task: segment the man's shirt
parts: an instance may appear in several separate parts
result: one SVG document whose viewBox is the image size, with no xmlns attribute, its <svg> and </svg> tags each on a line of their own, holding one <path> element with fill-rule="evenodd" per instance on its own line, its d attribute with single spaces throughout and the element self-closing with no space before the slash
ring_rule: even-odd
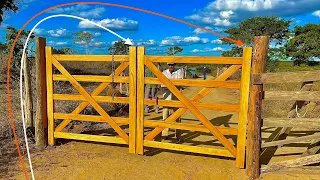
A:
<svg viewBox="0 0 320 180">
<path fill-rule="evenodd" d="M 168 79 L 183 79 L 184 75 L 183 71 L 180 69 L 175 69 L 172 74 L 170 73 L 169 69 L 166 69 L 166 70 L 162 72 Z M 166 87 L 165 85 L 161 85 L 161 87 Z"/>
</svg>

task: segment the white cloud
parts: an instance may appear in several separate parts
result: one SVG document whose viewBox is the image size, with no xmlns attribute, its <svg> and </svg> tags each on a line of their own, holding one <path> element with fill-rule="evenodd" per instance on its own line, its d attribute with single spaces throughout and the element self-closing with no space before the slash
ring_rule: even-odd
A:
<svg viewBox="0 0 320 180">
<path fill-rule="evenodd" d="M 60 45 L 67 45 L 69 43 L 67 42 L 56 42 L 55 44 L 59 46 Z"/>
<path fill-rule="evenodd" d="M 109 18 L 98 21 L 100 20 L 90 20 L 100 25 L 110 29 L 112 30 L 125 31 L 136 31 L 138 28 L 138 22 L 136 21 L 124 18 L 108 19 Z M 81 21 L 78 25 L 79 28 L 100 28 L 95 25 L 94 25 L 87 21 Z"/>
<path fill-rule="evenodd" d="M 222 18 L 229 19 L 232 14 L 233 14 L 235 13 L 231 10 L 227 11 L 221 11 L 220 14 L 221 19 Z"/>
<path fill-rule="evenodd" d="M 212 26 L 228 27 L 233 25 L 247 18 L 258 16 L 269 16 L 274 15 L 282 17 L 287 17 L 299 15 L 314 11 L 313 15 L 320 17 L 319 6 L 320 8 L 320 0 L 257 0 L 214 0 L 202 9 L 194 11 L 196 12 L 184 18 L 194 21 L 199 24 L 202 24 Z"/>
<path fill-rule="evenodd" d="M 224 49 L 220 47 L 217 47 L 213 48 L 209 48 L 199 49 L 201 50 L 197 49 L 194 49 L 189 52 L 195 53 L 208 52 L 213 52 L 224 51 Z"/>
<path fill-rule="evenodd" d="M 134 45 L 135 44 L 139 46 L 151 46 L 156 45 L 156 42 L 153 40 L 151 39 L 147 41 L 140 40 L 134 41 Z"/>
<path fill-rule="evenodd" d="M 63 13 L 75 15 L 80 16 L 86 18 L 97 18 L 102 17 L 105 11 L 105 8 L 103 7 L 95 6 L 94 8 L 90 9 L 91 8 L 89 5 L 79 4 L 80 5 L 68 6 L 70 7 L 57 8 L 49 11 L 46 13 L 58 14 Z"/>
<path fill-rule="evenodd" d="M 96 36 L 101 36 L 101 33 L 97 32 L 96 33 L 95 31 L 94 36 L 98 37 Z"/>
<path fill-rule="evenodd" d="M 68 42 L 56 42 L 52 40 L 50 41 L 49 42 L 48 40 L 47 45 L 52 46 L 63 46 L 69 44 Z"/>
<path fill-rule="evenodd" d="M 205 26 L 204 28 L 212 31 L 219 32 L 223 31 L 224 29 L 223 28 L 215 27 L 213 28 L 209 26 Z M 208 33 L 208 32 L 199 28 L 197 28 L 192 32 L 198 35 L 199 34 L 201 34 Z"/>
<path fill-rule="evenodd" d="M 54 37 L 58 38 L 63 37 L 65 37 L 69 35 L 70 33 L 66 30 L 68 29 L 63 28 L 48 30 L 43 29 L 39 28 L 36 28 L 34 31 L 34 32 L 36 35 L 40 35 Z"/>
<path fill-rule="evenodd" d="M 215 39 L 217 40 L 212 40 L 211 43 L 214 44 L 222 44 L 222 41 L 219 39 Z"/>
<path fill-rule="evenodd" d="M 179 37 L 181 36 L 171 36 L 173 37 L 168 37 L 164 39 L 160 42 L 160 46 L 173 45 L 182 46 L 196 44 L 205 44 L 209 42 L 210 40 L 207 38 L 201 38 L 197 36 Z"/>
<path fill-rule="evenodd" d="M 316 10 L 318 11 L 315 11 L 311 14 L 320 18 L 320 10 Z"/>
</svg>

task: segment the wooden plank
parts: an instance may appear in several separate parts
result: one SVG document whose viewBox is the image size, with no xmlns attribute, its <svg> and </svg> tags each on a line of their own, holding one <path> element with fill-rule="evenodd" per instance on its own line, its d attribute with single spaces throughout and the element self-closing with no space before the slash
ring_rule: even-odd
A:
<svg viewBox="0 0 320 180">
<path fill-rule="evenodd" d="M 225 81 L 207 80 L 200 80 L 182 79 L 171 79 L 171 81 L 174 85 L 181 86 L 203 87 L 214 88 L 224 88 L 239 89 L 240 87 L 240 82 L 238 81 Z M 160 80 L 157 78 L 145 78 L 145 84 L 162 84 L 161 80 Z"/>
<path fill-rule="evenodd" d="M 53 54 L 54 58 L 59 61 L 80 61 L 97 62 L 112 62 L 112 55 L 69 55 L 57 54 Z M 117 62 L 128 62 L 129 60 L 129 59 L 128 55 L 114 55 L 114 61 Z"/>
<path fill-rule="evenodd" d="M 163 121 L 149 120 L 144 120 L 144 126 L 151 127 L 159 127 L 175 129 L 180 129 L 194 131 L 205 132 L 210 133 L 210 132 L 206 127 L 202 125 L 198 125 L 183 123 L 174 123 L 170 122 L 168 123 Z M 227 135 L 237 135 L 238 128 L 221 127 L 217 127 L 217 128 L 222 134 Z"/>
<path fill-rule="evenodd" d="M 263 126 L 266 127 L 291 127 L 296 128 L 294 127 L 301 128 L 320 128 L 320 118 L 264 118 L 263 121 Z"/>
<path fill-rule="evenodd" d="M 294 168 L 289 168 L 277 171 L 275 172 L 271 172 L 274 173 L 289 174 L 293 174 L 294 176 L 298 174 L 302 174 L 315 175 L 319 175 L 320 171 L 320 167 L 316 167 L 308 166 L 310 167 L 304 166 L 300 167 Z M 267 174 L 264 174 L 261 176 L 265 175 Z"/>
<path fill-rule="evenodd" d="M 112 100 L 112 96 L 92 96 L 93 99 L 98 102 L 118 103 L 124 103 L 128 104 L 129 102 L 129 98 L 125 97 L 114 97 L 114 100 Z M 53 97 L 54 100 L 60 100 L 77 101 L 87 101 L 85 97 L 81 95 L 63 94 L 54 94 Z"/>
<path fill-rule="evenodd" d="M 102 117 L 106 119 L 112 128 L 123 138 L 126 143 L 128 143 L 128 135 L 118 126 L 104 110 L 87 92 L 69 73 L 68 72 L 57 60 L 53 59 L 52 58 L 52 62 L 55 67 L 65 76 L 69 79 L 69 81 L 87 100 L 95 109 Z"/>
<path fill-rule="evenodd" d="M 35 110 L 36 112 L 35 119 L 35 123 L 36 145 L 38 149 L 44 149 L 47 144 L 48 132 L 47 106 L 47 96 L 46 75 L 46 48 L 45 50 L 46 43 L 46 39 L 41 37 L 36 37 L 36 51 L 35 55 L 36 77 L 36 85 L 35 83 L 36 94 L 35 92 L 36 100 L 35 98 L 36 104 Z"/>
<path fill-rule="evenodd" d="M 215 104 L 205 103 L 193 102 L 193 105 L 197 107 L 199 109 L 213 110 L 217 111 L 234 112 L 239 112 L 240 107 L 239 105 L 229 104 Z M 184 104 L 179 101 L 171 100 L 158 100 L 158 104 L 156 100 L 145 99 L 144 102 L 144 104 L 149 105 L 154 105 L 170 107 L 183 108 L 185 108 Z"/>
<path fill-rule="evenodd" d="M 54 132 L 54 137 L 57 138 L 69 139 L 78 140 L 88 141 L 99 142 L 109 143 L 118 144 L 128 144 L 122 139 L 124 138 L 114 137 L 107 136 L 97 135 L 79 134 L 73 133 L 57 132 Z"/>
<path fill-rule="evenodd" d="M 320 81 L 320 70 L 316 70 L 314 71 L 307 71 L 289 72 L 269 73 L 265 73 L 260 75 L 254 74 L 254 76 L 253 78 L 254 84 L 260 84 L 265 83 L 269 84 L 274 83 L 293 82 L 299 82 L 316 81 Z"/>
<path fill-rule="evenodd" d="M 55 141 L 54 134 L 55 125 L 53 117 L 54 110 L 53 93 L 53 83 L 52 74 L 53 70 L 52 63 L 52 48 L 50 47 L 46 47 L 46 69 L 47 87 L 47 106 L 48 124 L 48 144 L 51 145 L 55 145 Z"/>
<path fill-rule="evenodd" d="M 91 94 L 91 96 L 96 96 L 100 94 L 110 83 L 101 83 Z M 61 131 L 72 121 L 69 119 L 65 119 L 56 127 L 56 131 Z M 87 102 L 83 102 L 71 113 L 78 114 L 90 104 Z M 128 62 L 123 62 L 115 71 L 115 76 L 117 76 L 128 66 Z"/>
<path fill-rule="evenodd" d="M 77 81 L 92 82 L 112 82 L 112 77 L 108 76 L 89 75 L 73 75 L 73 76 Z M 129 82 L 129 77 L 125 77 L 115 76 L 114 78 L 114 82 L 118 82 L 116 83 L 123 82 Z M 62 75 L 54 74 L 53 76 L 53 80 L 58 81 L 68 81 L 68 79 Z"/>
<path fill-rule="evenodd" d="M 308 165 L 318 163 L 320 162 L 320 154 L 315 154 L 317 155 L 312 155 L 298 158 L 291 160 L 283 161 L 279 162 L 275 162 L 270 165 L 265 166 L 261 168 L 261 172 L 264 173 L 272 172 L 282 170 L 287 168 L 291 168 L 300 167 L 306 165 Z"/>
<path fill-rule="evenodd" d="M 178 90 L 176 86 L 172 84 L 172 82 L 163 75 L 152 62 L 146 61 L 146 65 L 163 83 L 190 111 L 195 117 L 199 119 L 200 122 L 210 130 L 210 131 L 235 157 L 236 153 L 236 148 L 231 144 L 229 140 L 225 138 L 223 134 L 214 126 L 212 124 L 186 97 Z"/>
<path fill-rule="evenodd" d="M 310 144 L 307 149 L 301 156 L 306 156 L 316 154 L 320 149 L 320 138 L 316 139 L 313 139 L 310 143 Z M 315 133 L 318 134 L 320 134 L 320 132 Z"/>
<path fill-rule="evenodd" d="M 306 101 L 320 101 L 320 91 L 265 91 L 264 94 L 264 99 L 267 100 L 289 100 Z"/>
<path fill-rule="evenodd" d="M 145 140 L 144 143 L 145 146 L 149 147 L 166 149 L 171 150 L 181 151 L 185 152 L 198 153 L 204 154 L 221 156 L 228 157 L 234 157 L 228 150 L 212 148 L 202 147 L 191 146 L 179 144 L 166 143 L 162 142 L 150 141 Z"/>
<path fill-rule="evenodd" d="M 223 73 L 218 77 L 214 80 L 220 81 L 224 81 L 225 80 L 240 69 L 241 67 L 241 65 L 234 65 L 230 67 Z M 197 94 L 193 97 L 191 99 L 192 102 L 196 102 L 199 101 L 211 92 L 214 88 L 204 88 Z M 188 110 L 186 109 L 181 108 L 176 111 L 164 121 L 167 122 L 173 122 L 177 120 L 177 118 L 178 118 Z M 164 128 L 157 127 L 159 128 L 156 128 L 146 135 L 145 139 L 147 140 L 151 140 L 155 137 L 160 133 L 161 133 Z"/>
<path fill-rule="evenodd" d="M 320 134 L 315 134 L 306 136 L 291 138 L 292 139 L 281 140 L 269 142 L 263 143 L 261 145 L 262 148 L 276 146 L 288 144 L 300 142 L 305 141 L 309 141 L 313 139 L 313 138 L 320 139 Z"/>
<path fill-rule="evenodd" d="M 30 79 L 31 77 L 28 59 L 27 54 L 25 54 L 24 57 L 23 67 L 24 85 L 24 107 L 25 113 L 24 111 L 25 118 L 25 122 L 26 128 L 33 128 L 34 126 L 33 114 L 32 99 L 31 81 Z"/>
<path fill-rule="evenodd" d="M 57 119 L 68 119 L 84 121 L 95 122 L 109 122 L 106 119 L 101 116 L 88 115 L 76 114 L 57 113 L 54 113 L 54 118 Z M 118 124 L 129 124 L 129 119 L 127 118 L 115 117 L 111 117 L 111 119 L 115 121 Z"/>
<path fill-rule="evenodd" d="M 228 64 L 241 65 L 242 63 L 243 58 L 241 57 L 224 57 L 200 56 L 147 56 L 146 59 L 147 61 L 154 62 L 166 62 L 183 63 L 202 64 Z"/>
<path fill-rule="evenodd" d="M 144 137 L 144 86 L 145 88 L 144 79 L 145 73 L 144 75 L 145 69 L 145 47 L 139 46 L 138 49 L 137 72 L 137 90 L 138 88 L 137 95 L 137 120 L 136 149 L 136 153 L 142 155 L 144 152 L 144 145 L 143 141 Z"/>
<path fill-rule="evenodd" d="M 246 135 L 246 131 L 248 112 L 249 90 L 250 82 L 251 68 L 251 64 L 252 48 L 245 47 L 243 50 L 243 59 L 241 75 L 241 79 L 240 100 L 240 110 L 238 120 L 238 131 L 237 144 L 236 163 L 236 167 L 240 168 L 244 168 L 245 160 Z"/>
<path fill-rule="evenodd" d="M 137 95 L 137 62 L 137 50 L 135 46 L 130 46 L 129 49 L 129 75 L 130 79 L 129 84 L 129 130 L 129 153 L 131 153 L 135 154 L 136 152 L 136 137 L 137 117 L 137 103 L 136 99 Z"/>
<path fill-rule="evenodd" d="M 250 92 L 249 111 L 248 125 L 247 140 L 247 144 L 246 159 L 247 157 L 246 166 L 246 172 L 250 180 L 251 179 L 258 179 L 260 175 L 260 152 L 261 146 L 260 148 L 261 140 L 261 117 L 262 97 L 263 85 L 254 85 L 251 80 Z M 264 73 L 265 71 L 268 54 L 269 42 L 270 41 L 268 36 L 254 36 L 254 49 L 252 65 L 252 74 L 257 74 Z"/>
</svg>

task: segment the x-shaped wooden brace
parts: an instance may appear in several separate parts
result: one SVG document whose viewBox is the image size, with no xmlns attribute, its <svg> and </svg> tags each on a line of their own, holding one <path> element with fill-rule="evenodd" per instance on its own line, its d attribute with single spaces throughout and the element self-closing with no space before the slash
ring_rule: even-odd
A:
<svg viewBox="0 0 320 180">
<path fill-rule="evenodd" d="M 53 58 L 52 61 L 53 64 L 69 81 L 80 93 L 88 102 L 84 102 L 79 105 L 73 112 L 75 114 L 80 113 L 87 105 L 91 104 L 95 109 L 110 125 L 124 140 L 127 144 L 129 140 L 128 136 L 119 126 L 103 109 L 94 99 L 80 84 L 56 59 Z M 110 83 L 103 83 L 91 94 L 93 95 L 97 95 L 103 91 L 108 85 Z M 122 63 L 117 69 L 115 73 L 117 75 L 119 75 L 128 65 L 128 63 Z M 57 130 L 59 126 L 60 131 L 61 130 L 69 123 L 72 121 L 68 119 L 69 120 L 65 120 L 55 129 Z"/>
<path fill-rule="evenodd" d="M 208 129 L 235 157 L 236 155 L 236 149 L 223 135 L 216 127 L 212 125 L 204 115 L 193 105 L 191 101 L 195 101 L 198 101 L 204 97 L 211 92 L 214 88 L 205 88 L 192 98 L 190 102 L 176 87 L 171 81 L 162 74 L 152 62 L 146 61 L 145 62 L 146 66 L 159 78 L 162 83 L 166 85 L 169 90 L 188 108 L 183 108 L 178 109 L 175 113 L 165 120 L 165 122 L 172 122 L 176 121 L 178 117 L 179 117 L 189 109 L 200 121 L 203 125 L 205 125 Z M 234 65 L 229 68 L 225 72 L 215 79 L 217 81 L 224 81 L 242 67 L 240 66 L 242 65 Z M 157 127 L 147 135 L 146 135 L 145 139 L 147 140 L 151 140 L 161 132 L 164 128 Z"/>
</svg>

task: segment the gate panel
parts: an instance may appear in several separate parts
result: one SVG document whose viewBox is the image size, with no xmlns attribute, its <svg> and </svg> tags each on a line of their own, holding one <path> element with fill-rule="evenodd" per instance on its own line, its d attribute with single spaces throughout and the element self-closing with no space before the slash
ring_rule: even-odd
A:
<svg viewBox="0 0 320 180">
<path fill-rule="evenodd" d="M 250 73 L 251 55 L 251 48 L 245 48 L 243 57 L 239 58 L 211 57 L 175 57 L 169 56 L 165 57 L 155 56 L 145 56 L 145 51 L 144 47 L 138 47 L 138 111 L 137 119 L 138 123 L 137 134 L 137 152 L 142 155 L 144 146 L 182 151 L 216 155 L 231 157 L 236 157 L 237 167 L 243 168 L 244 162 L 244 156 L 246 133 L 246 123 L 247 117 Z M 234 64 L 226 71 L 214 80 L 189 80 L 184 79 L 180 80 L 167 79 L 152 62 L 165 62 L 205 64 Z M 221 149 L 200 147 L 152 141 L 164 128 L 172 128 L 212 133 L 224 146 L 227 150 Z M 199 101 L 217 87 L 232 88 L 240 88 L 240 105 L 199 103 Z M 238 128 L 216 127 L 198 110 L 203 109 L 221 110 L 233 112 L 239 112 Z M 156 102 L 151 100 L 144 99 L 144 84 L 164 84 L 180 101 L 174 101 L 160 100 Z M 157 103 L 158 106 L 179 107 L 175 112 L 164 121 L 144 120 L 144 104 L 153 105 Z M 201 86 L 205 88 L 189 100 L 176 87 L 176 85 L 193 86 Z M 183 123 L 175 123 L 176 120 L 187 111 L 188 110 L 204 125 L 194 125 Z M 241 68 L 241 82 L 224 81 Z M 235 148 L 225 137 L 226 134 L 230 134 L 237 135 L 237 144 Z M 158 77 L 156 78 L 144 78 L 144 72 L 145 66 Z M 144 136 L 144 126 L 156 128 Z"/>
<path fill-rule="evenodd" d="M 113 98 L 106 96 L 98 96 L 112 81 L 112 74 L 108 77 L 103 76 L 83 75 L 72 75 L 61 65 L 59 61 L 103 61 L 112 62 L 112 56 L 84 55 L 56 55 L 52 54 L 51 47 L 46 47 L 47 65 L 48 102 L 48 120 L 50 125 L 49 128 L 49 141 L 50 145 L 55 145 L 54 138 L 60 138 L 84 140 L 124 144 L 129 144 L 129 153 L 135 153 L 135 145 L 136 103 L 136 68 L 135 64 L 136 60 L 136 47 L 131 46 L 130 49 L 130 55 L 126 56 L 120 55 L 114 56 L 114 61 L 123 62 L 115 71 L 114 82 L 125 82 L 130 84 L 130 91 L 129 98 L 117 97 Z M 61 131 L 73 120 L 97 122 L 108 122 L 113 129 L 118 133 L 121 138 L 117 137 L 110 137 L 94 135 L 63 132 Z M 110 117 L 98 103 L 99 102 L 124 103 L 129 104 L 129 118 L 124 118 Z M 58 113 L 54 113 L 53 100 L 84 101 L 70 114 Z M 69 81 L 81 95 L 57 94 L 53 94 L 53 80 L 58 81 Z M 80 81 L 93 82 L 103 82 L 90 94 L 81 86 Z M 79 114 L 90 104 L 101 116 L 85 115 Z M 129 77 L 119 77 L 119 75 L 129 64 L 134 66 L 129 66 Z M 52 64 L 60 71 L 62 75 L 52 75 Z M 129 136 L 119 125 L 121 124 L 129 124 Z M 65 119 L 55 129 L 54 125 L 55 119 Z"/>
</svg>

